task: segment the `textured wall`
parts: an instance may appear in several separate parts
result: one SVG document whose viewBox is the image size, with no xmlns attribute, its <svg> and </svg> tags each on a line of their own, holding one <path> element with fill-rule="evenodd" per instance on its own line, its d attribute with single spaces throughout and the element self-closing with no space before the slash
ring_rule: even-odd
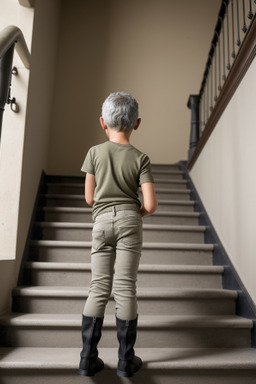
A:
<svg viewBox="0 0 256 384">
<path fill-rule="evenodd" d="M 186 106 L 189 94 L 198 93 L 220 5 L 220 0 L 133 0 L 127 1 L 111 0 L 105 1 L 63 0 L 58 58 L 58 69 L 56 74 L 55 97 L 49 152 L 48 173 L 78 174 L 83 159 L 89 147 L 106 139 L 98 124 L 102 102 L 110 92 L 119 90 L 131 92 L 139 100 L 142 123 L 139 129 L 133 136 L 132 143 L 150 156 L 152 162 L 159 163 L 175 162 L 187 158 L 190 127 L 190 112 Z"/>
</svg>

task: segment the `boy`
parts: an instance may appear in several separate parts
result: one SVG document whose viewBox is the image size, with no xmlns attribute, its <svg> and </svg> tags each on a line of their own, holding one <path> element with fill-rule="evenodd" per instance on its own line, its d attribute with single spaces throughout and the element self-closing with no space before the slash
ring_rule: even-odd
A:
<svg viewBox="0 0 256 384">
<path fill-rule="evenodd" d="M 82 332 L 83 346 L 79 370 L 79 374 L 83 376 L 92 376 L 104 368 L 104 363 L 98 356 L 97 344 L 100 340 L 105 308 L 113 287 L 113 291 L 116 307 L 116 314 L 117 336 L 119 343 L 117 376 L 130 377 L 142 367 L 142 360 L 135 355 L 133 348 L 136 340 L 137 330 L 137 308 L 136 289 L 137 273 L 141 254 L 142 242 L 142 217 L 152 213 L 157 209 L 157 203 L 151 171 L 149 158 L 130 144 L 129 140 L 133 130 L 138 129 L 141 121 L 138 117 L 138 104 L 134 97 L 124 92 L 117 92 L 109 95 L 102 105 L 102 115 L 100 123 L 108 138 L 108 142 L 92 147 L 88 152 L 82 167 L 82 171 L 86 172 L 85 189 L 85 198 L 87 203 L 93 207 L 93 216 L 94 224 L 92 234 L 91 264 L 92 274 L 89 295 L 84 308 L 82 319 Z M 142 207 L 137 193 L 140 185 L 144 201 Z"/>
</svg>

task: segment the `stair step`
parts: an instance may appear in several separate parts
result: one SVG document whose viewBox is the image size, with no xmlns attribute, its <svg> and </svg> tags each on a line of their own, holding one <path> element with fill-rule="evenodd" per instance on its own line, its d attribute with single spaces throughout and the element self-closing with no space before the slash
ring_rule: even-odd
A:
<svg viewBox="0 0 256 384">
<path fill-rule="evenodd" d="M 90 208 L 86 203 L 83 195 L 71 195 L 65 194 L 67 195 L 55 194 L 47 194 L 45 195 L 41 195 L 40 200 L 40 206 L 54 207 L 58 206 L 63 207 L 85 207 Z M 170 198 L 166 199 L 161 199 L 163 200 L 158 199 L 158 207 L 157 212 L 166 212 L 170 211 L 179 212 L 193 212 L 194 208 L 195 202 L 190 200 L 172 200 Z"/>
<path fill-rule="evenodd" d="M 44 205 L 51 206 L 86 206 L 85 198 L 83 192 L 80 192 L 80 194 L 76 194 L 54 193 L 47 193 L 41 196 L 40 200 L 46 204 Z M 185 189 L 181 189 L 155 188 L 156 195 L 159 200 L 163 200 L 168 199 L 176 201 L 190 201 L 190 190 Z M 141 198 L 141 193 L 139 193 L 139 197 Z"/>
<path fill-rule="evenodd" d="M 159 264 L 167 264 L 171 265 L 175 264 L 184 265 L 212 265 L 212 254 L 214 246 L 210 244 L 198 244 L 166 243 L 148 243 L 144 242 L 142 251 L 141 264 L 153 264 L 157 262 Z M 61 241 L 39 240 L 33 240 L 30 244 L 30 259 L 35 261 L 50 262 L 90 262 L 91 242 L 76 241 Z"/>
<path fill-rule="evenodd" d="M 143 235 L 144 241 L 149 241 L 189 243 L 204 243 L 204 233 L 207 228 L 203 226 L 165 225 L 143 224 Z M 46 222 L 37 222 L 35 225 L 35 238 L 45 240 L 54 240 L 87 241 L 91 240 L 92 223 L 80 223 Z"/>
<path fill-rule="evenodd" d="M 158 206 L 157 213 L 160 212 L 170 212 L 168 211 L 175 212 L 193 212 L 194 210 L 195 202 L 191 200 L 175 200 L 165 199 L 159 200 L 158 198 Z"/>
<path fill-rule="evenodd" d="M 45 184 L 46 186 L 47 194 L 82 194 L 80 195 L 84 194 L 84 190 L 85 186 L 84 181 L 83 179 L 81 183 L 67 182 L 49 182 Z M 155 188 L 157 189 L 161 188 L 170 189 L 181 189 L 186 190 L 187 186 L 187 181 L 185 180 L 170 180 L 172 179 L 167 180 L 160 178 L 154 177 Z"/>
<path fill-rule="evenodd" d="M 143 222 L 147 224 L 147 223 L 152 224 L 183 225 L 198 225 L 199 223 L 200 212 L 160 212 L 160 211 L 148 216 L 143 217 Z"/>
<path fill-rule="evenodd" d="M 250 332 L 253 326 L 253 321 L 235 316 L 167 316 L 140 316 L 138 324 L 138 333 L 136 343 L 137 347 L 151 348 L 154 347 L 164 348 L 169 347 L 174 348 L 178 346 L 182 348 L 250 348 Z M 23 314 L 16 313 L 0 317 L 1 333 L 1 339 L 4 346 L 13 347 L 17 346 L 32 347 L 79 347 L 81 344 L 81 315 L 66 314 L 64 318 L 62 314 Z M 100 343 L 101 347 L 115 347 L 117 343 L 115 318 L 113 314 L 112 316 L 105 316 L 104 321 L 102 336 Z"/>
<path fill-rule="evenodd" d="M 178 163 L 174 164 L 163 164 L 153 163 L 152 165 L 151 163 L 151 168 L 152 172 L 158 172 L 162 170 L 164 171 L 168 170 L 171 171 L 175 170 L 176 171 L 180 171 L 180 165 Z"/>
<path fill-rule="evenodd" d="M 43 220 L 45 221 L 60 222 L 58 221 L 67 222 L 92 222 L 92 208 L 74 207 L 43 207 L 38 210 L 39 215 L 43 213 Z M 143 218 L 144 223 L 158 224 L 181 225 L 198 225 L 198 222 L 200 214 L 199 212 L 157 212 L 153 214 Z"/>
<path fill-rule="evenodd" d="M 132 379 L 133 384 L 140 384 L 142 380 L 147 383 L 176 384 L 229 384 L 254 384 L 256 372 L 256 351 L 251 349 L 213 348 L 137 348 L 135 353 L 143 359 L 143 367 Z M 96 379 L 78 376 L 77 369 L 79 362 L 81 348 L 0 348 L 0 360 L 1 378 L 3 384 L 12 384 L 17 382 L 21 384 L 71 384 L 90 384 L 93 380 L 118 384 L 128 382 L 127 379 L 122 379 L 116 375 L 117 353 L 117 348 L 99 348 L 99 354 L 105 364 L 105 369 L 96 375 Z"/>
<path fill-rule="evenodd" d="M 133 384 L 140 384 L 142 380 L 147 383 L 176 384 L 217 384 L 254 384 L 256 373 L 256 350 L 247 348 L 241 349 L 221 348 L 192 348 L 136 348 L 136 354 L 142 358 L 143 362 L 142 369 L 132 379 Z M 127 379 L 122 379 L 116 375 L 117 353 L 117 348 L 99 348 L 99 354 L 105 364 L 105 369 L 96 375 L 96 380 L 89 377 L 82 377 L 77 374 L 81 348 L 0 348 L 0 360 L 1 378 L 3 384 L 11 384 L 15 383 L 24 384 L 61 384 L 83 384 L 88 384 L 94 382 L 93 380 L 118 384 L 128 382 Z"/>
<path fill-rule="evenodd" d="M 177 289 L 165 288 L 138 288 L 137 298 L 138 297 L 139 312 L 145 314 L 158 314 L 167 315 L 174 312 L 177 315 L 233 315 L 235 312 L 235 301 L 237 298 L 237 292 L 231 290 L 215 289 L 209 289 L 181 288 Z M 89 287 L 62 287 L 58 286 L 36 287 L 32 286 L 28 287 L 16 287 L 13 291 L 13 308 L 14 312 L 31 313 L 69 313 L 80 314 L 83 309 L 85 301 L 88 295 Z M 111 314 L 115 313 L 113 296 L 111 297 L 106 308 L 106 314 Z"/>
<path fill-rule="evenodd" d="M 138 287 L 161 287 L 178 288 L 178 286 L 196 288 L 222 288 L 222 275 L 224 271 L 224 267 L 218 266 L 182 266 L 158 265 L 147 265 L 143 264 L 139 266 L 138 283 Z M 48 286 L 89 286 L 91 278 L 91 265 L 88 263 L 61 263 L 39 262 L 28 262 L 25 267 L 26 281 L 27 285 Z"/>
<path fill-rule="evenodd" d="M 182 171 L 176 170 L 171 170 L 165 169 L 167 170 L 161 169 L 160 170 L 152 171 L 154 178 L 156 175 L 158 179 L 162 179 L 167 180 L 176 179 L 181 180 L 184 178 L 184 174 Z"/>
<path fill-rule="evenodd" d="M 195 202 L 190 200 L 190 192 L 187 181 L 178 166 L 155 164 L 152 168 L 159 205 L 156 214 L 144 218 L 144 241 L 141 262 L 138 275 L 138 296 L 139 316 L 136 354 L 142 357 L 144 363 L 141 371 L 132 380 L 133 384 L 142 382 L 168 384 L 172 382 L 176 384 L 250 384 L 255 383 L 256 371 L 256 350 L 250 348 L 253 321 L 236 316 L 236 302 L 239 292 L 221 289 L 224 267 L 212 265 L 214 244 L 204 244 L 204 235 L 207 228 L 199 225 L 200 212 L 194 212 Z M 91 275 L 90 266 L 91 233 L 92 227 L 91 211 L 84 199 L 84 177 L 47 176 L 38 211 L 38 220 L 29 251 L 29 260 L 25 265 L 25 283 L 31 286 L 19 286 L 13 289 L 13 312 L 0 316 L 0 346 L 0 356 L 1 384 L 35 384 L 57 384 L 91 384 L 95 378 L 77 376 L 81 345 L 81 316 L 88 293 Z M 99 349 L 100 355 L 105 362 L 105 370 L 97 375 L 96 380 L 118 384 L 128 381 L 116 376 L 117 351 L 118 347 L 115 322 L 115 303 L 112 295 L 107 306 Z"/>
</svg>

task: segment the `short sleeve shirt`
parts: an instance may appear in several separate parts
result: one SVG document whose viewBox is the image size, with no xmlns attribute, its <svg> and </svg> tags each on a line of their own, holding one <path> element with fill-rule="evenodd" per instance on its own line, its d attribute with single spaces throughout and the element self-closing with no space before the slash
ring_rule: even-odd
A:
<svg viewBox="0 0 256 384">
<path fill-rule="evenodd" d="M 105 143 L 92 147 L 87 154 L 81 169 L 84 172 L 89 173 L 95 176 L 96 187 L 94 193 L 94 198 L 93 215 L 95 216 L 100 213 L 103 209 L 116 205 L 125 204 L 136 204 L 142 206 L 138 196 L 138 190 L 140 185 L 147 182 L 154 182 L 152 175 L 149 157 L 135 148 L 130 144 L 126 145 L 107 141 Z"/>
</svg>

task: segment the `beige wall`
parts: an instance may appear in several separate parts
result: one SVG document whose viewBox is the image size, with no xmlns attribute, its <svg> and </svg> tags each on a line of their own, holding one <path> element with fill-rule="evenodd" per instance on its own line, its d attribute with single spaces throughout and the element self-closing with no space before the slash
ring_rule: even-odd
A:
<svg viewBox="0 0 256 384">
<path fill-rule="evenodd" d="M 4 132 L 8 132 L 9 143 L 3 139 L 1 146 L 1 157 L 4 152 L 5 156 L 1 164 L 7 164 L 9 170 L 6 174 L 5 192 L 7 196 L 6 184 L 12 194 L 14 190 L 9 186 L 12 182 L 15 186 L 15 210 L 12 224 L 15 230 L 10 240 L 1 245 L 2 258 L 12 258 L 16 261 L 0 261 L 0 312 L 9 308 L 12 287 L 16 285 L 21 262 L 37 190 L 42 170 L 46 168 L 49 130 L 52 104 L 52 90 L 54 82 L 55 64 L 57 50 L 58 34 L 59 1 L 43 0 L 37 0 L 35 12 L 33 33 L 31 66 L 28 97 L 27 94 L 28 74 L 25 69 L 19 66 L 19 76 L 13 82 L 13 96 L 17 96 L 21 109 L 20 115 L 11 114 L 7 109 L 4 124 Z M 5 2 L 3 9 L 9 17 L 8 24 L 17 24 L 16 15 L 22 15 L 21 29 L 25 31 L 29 30 L 28 36 L 25 34 L 29 47 L 31 42 L 34 10 L 20 6 L 17 0 L 1 0 L 1 3 Z M 10 197 L 6 197 L 5 202 L 7 212 Z M 12 8 L 8 7 L 12 3 Z M 29 18 L 24 17 L 28 14 Z"/>
<path fill-rule="evenodd" d="M 140 102 L 140 114 L 143 120 L 139 130 L 134 135 L 132 143 L 150 156 L 152 162 L 159 163 L 176 162 L 187 158 L 190 126 L 190 111 L 185 107 L 190 93 L 198 93 L 220 5 L 220 0 L 132 0 L 128 1 L 110 0 L 78 0 L 74 1 L 63 0 L 61 20 L 61 36 L 58 59 L 58 68 L 56 78 L 55 101 L 50 142 L 47 172 L 55 174 L 80 174 L 80 166 L 89 147 L 106 139 L 100 129 L 98 120 L 102 102 L 111 91 L 123 90 L 132 93 Z"/>
<path fill-rule="evenodd" d="M 256 141 L 256 119 L 255 110 L 256 88 L 256 59 L 255 59 L 216 127 L 207 144 L 191 172 L 191 176 L 200 195 L 207 211 L 218 234 L 230 258 L 245 286 L 256 304 L 256 281 L 255 277 L 256 265 L 255 227 L 256 207 L 256 173 L 255 169 L 256 159 L 255 145 Z"/>
<path fill-rule="evenodd" d="M 17 241 L 18 220 L 19 208 L 19 199 L 21 183 L 21 172 L 23 151 L 25 124 L 25 113 L 27 101 L 27 90 L 29 78 L 29 71 L 25 69 L 23 63 L 15 51 L 13 64 L 18 68 L 19 75 L 12 78 L 12 97 L 16 97 L 20 110 L 19 114 L 14 114 L 6 105 L 3 121 L 0 149 L 0 249 L 0 313 L 10 305 L 11 296 L 11 292 L 14 276 Z M 34 10 L 19 6 L 17 0 L 0 0 L 1 11 L 0 14 L 0 31 L 11 24 L 17 26 L 23 31 L 29 50 L 31 46 L 33 19 Z"/>
</svg>

